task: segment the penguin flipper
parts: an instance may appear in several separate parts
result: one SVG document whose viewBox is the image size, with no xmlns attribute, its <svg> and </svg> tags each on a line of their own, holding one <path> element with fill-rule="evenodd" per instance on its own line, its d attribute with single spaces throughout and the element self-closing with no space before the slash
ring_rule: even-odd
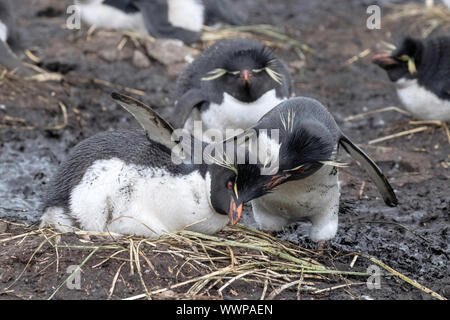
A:
<svg viewBox="0 0 450 320">
<path fill-rule="evenodd" d="M 171 121 L 175 129 L 176 128 L 182 128 L 186 122 L 194 107 L 203 102 L 204 102 L 204 98 L 200 89 L 190 89 L 179 98 L 177 102 L 175 110 L 176 114 L 176 118 Z"/>
<path fill-rule="evenodd" d="M 150 35 L 160 38 L 173 38 L 181 40 L 187 44 L 193 43 L 199 40 L 201 36 L 201 32 L 196 32 L 173 26 L 168 22 L 168 9 L 167 0 L 154 0 L 150 1 L 142 0 L 136 0 L 133 4 L 138 7 L 144 19 L 147 30 Z"/>
<path fill-rule="evenodd" d="M 174 128 L 151 108 L 143 103 L 131 97 L 114 92 L 111 95 L 113 99 L 131 114 L 139 123 L 145 131 L 148 138 L 165 146 L 170 149 L 176 146 L 177 142 L 171 139 Z"/>
<path fill-rule="evenodd" d="M 342 135 L 339 141 L 340 145 L 350 154 L 352 158 L 359 162 L 374 183 L 377 187 L 383 198 L 385 203 L 390 206 L 396 206 L 398 202 L 397 198 L 391 186 L 379 167 L 377 165 L 365 152 L 358 147 L 344 135 Z"/>
</svg>

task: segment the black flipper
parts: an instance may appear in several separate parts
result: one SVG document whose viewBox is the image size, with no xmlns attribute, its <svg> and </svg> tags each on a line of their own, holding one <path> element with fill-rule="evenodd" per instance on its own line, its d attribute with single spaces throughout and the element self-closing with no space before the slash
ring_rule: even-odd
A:
<svg viewBox="0 0 450 320">
<path fill-rule="evenodd" d="M 110 95 L 116 101 L 134 117 L 143 128 L 148 138 L 165 146 L 170 149 L 182 160 L 191 158 L 191 152 L 193 150 L 193 144 L 196 143 L 195 138 L 188 134 L 190 139 L 184 140 L 185 135 L 178 136 L 174 135 L 174 128 L 169 123 L 150 107 L 139 101 L 131 97 L 114 92 Z"/>
<path fill-rule="evenodd" d="M 144 18 L 147 30 L 152 36 L 159 38 L 173 38 L 181 40 L 188 45 L 199 40 L 201 36 L 201 32 L 195 32 L 177 27 L 175 27 L 168 22 L 168 9 L 167 0 L 154 0 L 150 1 L 146 0 L 136 0 L 133 4 L 138 7 Z"/>
<path fill-rule="evenodd" d="M 201 103 L 205 101 L 201 91 L 198 89 L 190 89 L 179 98 L 176 105 L 173 119 L 170 121 L 175 128 L 182 128 L 186 122 L 194 107 Z"/>
<path fill-rule="evenodd" d="M 340 145 L 352 156 L 352 158 L 359 162 L 374 183 L 377 187 L 383 198 L 385 203 L 390 206 L 396 206 L 398 202 L 397 198 L 391 186 L 379 167 L 376 164 L 366 153 L 349 140 L 346 136 L 342 135 L 339 141 Z"/>
<path fill-rule="evenodd" d="M 170 149 L 174 147 L 177 143 L 171 139 L 172 134 L 174 130 L 170 124 L 168 123 L 151 108 L 143 103 L 131 97 L 114 92 L 111 95 L 113 99 L 119 103 L 124 108 L 136 119 L 145 131 L 148 137 L 152 140 L 164 145 Z"/>
</svg>

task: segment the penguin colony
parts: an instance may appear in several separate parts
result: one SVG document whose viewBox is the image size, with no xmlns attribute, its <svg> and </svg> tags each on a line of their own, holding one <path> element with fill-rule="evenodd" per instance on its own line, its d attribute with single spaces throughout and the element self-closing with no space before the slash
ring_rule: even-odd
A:
<svg viewBox="0 0 450 320">
<path fill-rule="evenodd" d="M 338 168 L 346 165 L 339 161 L 339 150 L 343 149 L 358 162 L 378 189 L 387 206 L 396 206 L 398 202 L 394 191 L 376 163 L 341 131 L 330 112 L 317 100 L 294 96 L 290 75 L 285 63 L 263 44 L 251 39 L 227 39 L 215 43 L 204 51 L 180 73 L 176 85 L 176 103 L 173 113 L 164 119 L 150 107 L 130 97 L 117 93 L 112 93 L 112 99 L 133 115 L 144 131 L 116 131 L 100 133 L 79 143 L 56 172 L 44 198 L 41 225 L 51 224 L 62 230 L 79 229 L 154 237 L 184 228 L 208 234 L 218 232 L 229 222 L 235 225 L 241 217 L 244 204 L 249 203 L 258 226 L 264 231 L 280 231 L 290 223 L 306 219 L 311 222 L 309 238 L 319 243 L 333 238 L 337 232 L 340 191 Z M 174 38 L 190 44 L 199 40 L 203 25 L 216 23 L 241 24 L 244 19 L 234 12 L 231 3 L 225 0 L 75 0 L 81 10 L 82 20 L 87 24 L 102 28 L 134 30 L 155 37 Z M 421 40 L 407 37 L 394 52 L 374 55 L 373 62 L 384 69 L 395 86 L 405 108 L 419 119 L 449 121 L 450 114 L 450 36 Z M 0 53 L 14 44 L 14 26 L 9 1 L 1 0 L 0 5 Z M 212 135 L 194 130 L 197 121 Z M 228 129 L 236 130 L 231 136 L 225 135 Z M 198 162 L 196 150 L 204 157 Z M 6 58 L 1 63 L 8 66 Z M 172 201 L 175 194 L 179 201 Z"/>
</svg>

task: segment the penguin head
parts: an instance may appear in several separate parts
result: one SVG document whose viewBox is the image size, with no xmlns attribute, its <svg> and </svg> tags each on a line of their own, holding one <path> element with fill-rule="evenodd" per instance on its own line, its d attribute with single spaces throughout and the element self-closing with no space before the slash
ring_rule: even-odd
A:
<svg viewBox="0 0 450 320">
<path fill-rule="evenodd" d="M 281 184 L 286 182 L 304 179 L 314 174 L 325 164 L 334 164 L 335 162 L 331 161 L 333 152 L 336 145 L 336 140 L 325 125 L 314 118 L 306 118 L 300 117 L 288 120 L 282 116 L 285 113 L 273 113 L 278 115 L 282 119 L 279 125 L 280 131 L 279 135 L 278 167 L 277 171 L 272 173 L 270 179 L 265 186 L 268 190 L 272 190 Z M 261 145 L 261 139 L 259 144 L 260 146 L 271 145 L 264 141 Z M 290 117 L 295 117 L 295 113 L 290 113 Z M 264 158 L 259 161 L 266 163 Z M 272 145 L 277 143 L 273 141 Z M 276 123 L 274 120 L 270 122 Z M 292 121 L 290 125 L 287 124 Z"/>
<path fill-rule="evenodd" d="M 235 164 L 232 168 L 214 164 L 209 169 L 211 176 L 211 196 L 210 194 L 211 204 L 215 211 L 221 214 L 229 216 L 230 223 L 234 225 L 240 220 L 244 204 L 254 199 L 262 196 L 270 191 L 267 187 L 270 177 L 261 174 L 261 170 L 260 166 L 251 164 Z"/>
<path fill-rule="evenodd" d="M 269 187 L 272 188 L 284 182 L 298 180 L 306 178 L 317 172 L 323 165 L 329 163 L 336 143 L 328 129 L 320 122 L 314 119 L 306 119 L 296 123 L 294 128 L 284 134 L 281 141 L 281 145 L 279 153 L 279 171 L 272 179 Z"/>
<path fill-rule="evenodd" d="M 219 90 L 221 95 L 225 92 L 238 100 L 247 103 L 253 102 L 257 100 L 265 93 L 282 85 L 283 79 L 281 68 L 281 63 L 269 48 L 254 40 L 248 39 L 227 39 L 226 43 L 222 43 L 217 47 L 224 51 L 217 50 L 217 57 L 215 57 L 215 66 L 206 72 L 202 77 L 202 81 L 211 83 L 213 90 Z"/>
<path fill-rule="evenodd" d="M 423 45 L 422 41 L 407 36 L 403 41 L 400 47 L 391 54 L 386 53 L 378 54 L 373 57 L 372 62 L 376 64 L 385 70 L 386 70 L 391 81 L 395 82 L 401 79 L 413 79 L 417 78 L 419 69 L 421 64 Z"/>
</svg>

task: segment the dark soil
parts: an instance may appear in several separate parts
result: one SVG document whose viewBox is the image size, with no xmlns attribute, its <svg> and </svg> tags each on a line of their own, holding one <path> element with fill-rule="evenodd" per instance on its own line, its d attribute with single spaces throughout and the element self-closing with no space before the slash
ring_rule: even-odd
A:
<svg viewBox="0 0 450 320">
<path fill-rule="evenodd" d="M 406 34 L 418 36 L 422 28 L 407 20 L 391 21 L 384 18 L 391 9 L 383 7 L 382 30 L 367 30 L 366 25 L 368 1 L 306 1 L 288 0 L 282 1 L 250 0 L 240 5 L 249 9 L 249 24 L 270 24 L 284 28 L 285 33 L 314 49 L 316 54 L 305 52 L 306 60 L 301 60 L 294 50 L 276 48 L 275 53 L 290 65 L 296 94 L 316 98 L 327 106 L 345 133 L 364 148 L 382 167 L 397 193 L 400 205 L 395 208 L 386 207 L 375 188 L 356 164 L 340 171 L 342 190 L 340 224 L 337 236 L 329 244 L 323 255 L 323 263 L 348 271 L 355 252 L 373 256 L 439 294 L 450 285 L 448 257 L 449 251 L 450 186 L 449 179 L 450 146 L 443 129 L 432 125 L 425 131 L 370 145 L 368 141 L 397 132 L 414 128 L 406 116 L 393 111 L 381 113 L 351 121 L 343 120 L 349 116 L 389 106 L 401 106 L 393 87 L 384 72 L 369 61 L 381 39 L 395 44 Z M 79 32 L 62 29 L 67 1 L 51 0 L 42 1 L 20 0 L 19 5 L 19 24 L 27 30 L 30 50 L 40 59 L 39 66 L 45 70 L 64 74 L 66 80 L 40 83 L 13 78 L 0 84 L 0 216 L 11 221 L 36 222 L 40 215 L 39 201 L 45 187 L 59 163 L 76 143 L 100 131 L 138 127 L 137 123 L 119 106 L 110 100 L 110 92 L 130 88 L 146 92 L 135 97 L 165 112 L 164 107 L 173 104 L 176 76 L 158 61 L 150 58 L 150 68 L 138 68 L 130 61 L 135 45 L 129 40 L 123 51 L 123 57 L 108 62 L 107 54 L 115 51 L 122 35 L 100 36 L 95 33 L 87 39 L 85 27 Z M 35 255 L 23 276 L 10 289 L 6 290 L 20 274 L 41 242 L 28 238 L 0 243 L 0 298 L 40 299 L 49 297 L 66 276 L 66 266 L 81 263 L 88 253 L 81 250 L 64 249 L 59 251 L 60 259 L 57 273 L 54 265 L 46 268 L 56 251 L 50 246 L 45 244 Z M 428 295 L 393 276 L 382 279 L 381 290 L 370 290 L 364 285 L 334 290 L 326 294 L 305 297 L 328 299 L 433 299 Z M 83 267 L 83 290 L 60 289 L 55 299 L 106 299 L 115 274 L 122 262 L 114 259 L 98 268 L 91 268 L 102 260 L 99 256 Z M 155 287 L 163 287 L 200 275 L 200 271 L 190 270 L 174 275 L 183 263 L 182 258 L 148 253 L 157 271 L 145 273 L 145 279 Z M 140 281 L 126 263 L 111 298 L 125 298 L 144 292 Z M 261 297 L 262 286 L 237 280 L 223 296 L 229 299 L 252 299 Z M 306 237 L 305 225 L 292 225 L 278 236 L 309 248 L 315 247 Z M 9 225 L 0 222 L 0 234 L 11 236 L 25 232 L 24 227 Z M 371 263 L 359 257 L 353 269 L 364 272 Z M 345 61 L 371 48 L 371 53 L 350 64 Z M 154 298 L 184 298 L 182 286 L 170 296 L 158 296 Z M 277 298 L 296 299 L 296 291 L 286 290 Z M 61 130 L 57 126 L 65 123 L 60 101 L 67 107 L 68 121 Z M 75 235 L 62 239 L 69 244 L 79 244 L 79 238 Z M 323 287 L 345 283 L 344 279 L 335 276 L 333 284 L 322 283 Z M 432 35 L 448 33 L 448 29 L 437 29 Z M 211 297 L 217 297 L 216 288 L 211 288 Z M 249 215 L 244 221 L 252 225 Z M 389 1 L 376 1 L 382 6 Z M 99 82 L 91 79 L 101 79 L 109 83 Z M 197 44 L 199 50 L 206 44 Z"/>
</svg>

